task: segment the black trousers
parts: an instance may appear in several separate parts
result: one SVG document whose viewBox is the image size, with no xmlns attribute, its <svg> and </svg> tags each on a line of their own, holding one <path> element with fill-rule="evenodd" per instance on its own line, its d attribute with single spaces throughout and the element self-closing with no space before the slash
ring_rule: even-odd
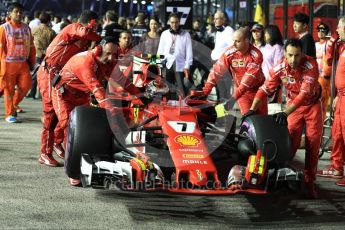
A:
<svg viewBox="0 0 345 230">
<path fill-rule="evenodd" d="M 176 72 L 174 71 L 175 67 L 174 66 L 170 68 L 172 69 L 166 69 L 166 75 L 165 73 L 166 79 L 169 84 L 170 91 L 177 94 L 177 99 L 179 94 L 180 95 L 183 97 L 187 96 L 189 94 L 189 90 L 191 90 L 185 86 L 184 81 L 184 73 L 182 72 Z"/>
</svg>

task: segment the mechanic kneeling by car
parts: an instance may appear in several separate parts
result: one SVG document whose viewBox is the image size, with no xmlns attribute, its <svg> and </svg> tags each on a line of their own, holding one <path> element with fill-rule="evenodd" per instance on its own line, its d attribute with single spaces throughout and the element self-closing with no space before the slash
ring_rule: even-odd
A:
<svg viewBox="0 0 345 230">
<path fill-rule="evenodd" d="M 244 116 L 250 116 L 258 107 L 267 96 L 272 94 L 278 89 L 281 84 L 286 88 L 287 106 L 284 111 L 273 115 L 278 124 L 288 126 L 291 142 L 291 156 L 294 157 L 300 144 L 301 137 L 304 126 L 306 130 L 306 149 L 304 177 L 305 186 L 306 186 L 307 197 L 313 199 L 317 198 L 317 194 L 314 183 L 317 169 L 318 155 L 322 132 L 321 86 L 318 82 L 319 71 L 316 60 L 312 57 L 302 54 L 302 42 L 298 39 L 288 39 L 284 46 L 284 59 L 270 71 L 270 78 L 267 79 L 262 87 L 258 91 L 249 112 Z"/>
<path fill-rule="evenodd" d="M 118 48 L 115 42 L 111 40 L 104 40 L 92 50 L 76 54 L 64 66 L 58 79 L 54 79 L 55 84 L 53 89 L 52 98 L 54 109 L 57 113 L 58 121 L 57 127 L 63 130 L 64 140 L 66 140 L 66 134 L 70 113 L 76 106 L 83 105 L 90 105 L 90 94 L 94 95 L 100 107 L 108 110 L 112 116 L 117 113 L 117 108 L 113 106 L 111 102 L 106 97 L 106 91 L 102 83 L 105 79 L 106 76 L 109 76 L 119 72 L 114 68 L 116 64 L 115 58 L 117 57 Z M 121 73 L 111 79 L 115 80 L 131 94 L 137 94 L 141 92 L 127 80 Z M 81 181 L 70 178 L 69 182 L 72 185 L 79 185 Z"/>
</svg>

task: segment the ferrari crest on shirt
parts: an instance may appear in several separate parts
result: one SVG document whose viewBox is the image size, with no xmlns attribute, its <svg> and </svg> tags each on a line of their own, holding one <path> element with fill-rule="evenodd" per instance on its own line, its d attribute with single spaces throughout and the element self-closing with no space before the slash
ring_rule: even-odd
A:
<svg viewBox="0 0 345 230">
<path fill-rule="evenodd" d="M 244 67 L 244 63 L 242 59 L 233 59 L 231 64 L 233 68 L 234 67 Z"/>
<path fill-rule="evenodd" d="M 285 85 L 288 81 L 288 76 L 282 76 L 281 79 L 282 83 Z"/>
<path fill-rule="evenodd" d="M 281 80 L 284 85 L 288 83 L 289 84 L 296 84 L 296 79 L 293 77 L 289 75 L 287 76 L 283 76 L 282 75 Z"/>
</svg>

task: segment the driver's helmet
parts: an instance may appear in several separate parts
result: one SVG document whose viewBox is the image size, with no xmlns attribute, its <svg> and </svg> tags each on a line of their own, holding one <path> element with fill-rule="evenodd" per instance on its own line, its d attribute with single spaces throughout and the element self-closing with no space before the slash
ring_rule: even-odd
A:
<svg viewBox="0 0 345 230">
<path fill-rule="evenodd" d="M 162 79 L 158 78 L 156 78 L 156 79 L 149 82 L 146 88 L 146 92 L 149 97 L 154 97 L 158 95 L 162 95 L 162 96 L 166 95 L 169 91 L 169 89 L 168 85 L 163 82 Z"/>
</svg>

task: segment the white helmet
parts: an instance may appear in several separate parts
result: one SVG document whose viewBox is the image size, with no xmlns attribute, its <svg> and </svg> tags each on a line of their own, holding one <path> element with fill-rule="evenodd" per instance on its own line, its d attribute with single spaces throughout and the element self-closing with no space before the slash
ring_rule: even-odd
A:
<svg viewBox="0 0 345 230">
<path fill-rule="evenodd" d="M 149 97 L 154 97 L 158 95 L 165 95 L 169 92 L 169 88 L 167 84 L 165 84 L 161 79 L 157 79 L 155 80 L 151 80 L 153 81 L 149 82 L 146 88 L 146 92 Z"/>
</svg>

